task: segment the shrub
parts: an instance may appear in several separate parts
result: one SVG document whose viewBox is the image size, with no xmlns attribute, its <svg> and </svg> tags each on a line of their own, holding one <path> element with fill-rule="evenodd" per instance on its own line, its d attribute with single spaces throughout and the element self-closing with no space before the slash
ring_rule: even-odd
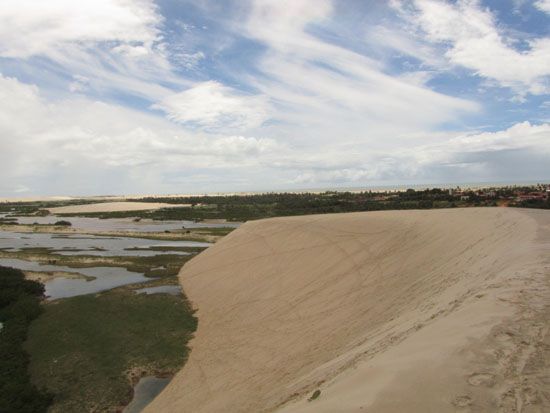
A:
<svg viewBox="0 0 550 413">
<path fill-rule="evenodd" d="M 42 311 L 39 301 L 45 291 L 43 285 L 37 282 L 24 279 L 24 275 L 20 270 L 0 266 L 0 320 L 3 324 L 0 334 L 0 412 L 20 412 L 37 413 L 46 412 L 52 401 L 52 396 L 39 390 L 31 383 L 28 371 L 29 357 L 22 347 L 26 339 L 29 325 Z"/>
<path fill-rule="evenodd" d="M 308 400 L 308 401 L 312 401 L 316 399 L 320 396 L 321 392 L 318 388 L 317 390 L 315 390 Z"/>
</svg>

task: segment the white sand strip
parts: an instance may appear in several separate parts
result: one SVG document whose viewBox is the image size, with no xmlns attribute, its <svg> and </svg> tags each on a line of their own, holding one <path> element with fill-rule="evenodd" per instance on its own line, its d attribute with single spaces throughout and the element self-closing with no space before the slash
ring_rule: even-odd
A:
<svg viewBox="0 0 550 413">
<path fill-rule="evenodd" d="M 186 207 L 190 207 L 192 204 L 177 204 L 161 203 L 139 202 L 106 202 L 104 203 L 97 203 L 77 205 L 73 205 L 61 207 L 49 208 L 48 210 L 53 214 L 87 213 L 102 212 L 133 211 L 152 210 L 163 208 Z"/>
</svg>

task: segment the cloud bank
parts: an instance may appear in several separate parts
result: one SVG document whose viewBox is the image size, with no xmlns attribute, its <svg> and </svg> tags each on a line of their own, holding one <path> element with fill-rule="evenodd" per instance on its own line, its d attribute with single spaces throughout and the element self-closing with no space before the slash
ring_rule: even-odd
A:
<svg viewBox="0 0 550 413">
<path fill-rule="evenodd" d="M 62 0 L 17 2 L 8 0 L 0 4 L 0 161 L 3 177 L 0 194 L 173 193 L 421 183 L 536 180 L 548 177 L 550 130 L 547 112 L 550 69 L 550 41 L 542 27 L 530 33 L 505 26 L 496 11 L 476 0 L 392 2 L 391 7 L 375 2 L 365 6 L 330 0 L 253 1 L 222 5 L 216 2 L 181 2 L 175 12 L 151 1 L 103 0 L 86 4 Z M 547 1 L 538 1 L 525 6 L 535 19 L 547 18 Z"/>
</svg>

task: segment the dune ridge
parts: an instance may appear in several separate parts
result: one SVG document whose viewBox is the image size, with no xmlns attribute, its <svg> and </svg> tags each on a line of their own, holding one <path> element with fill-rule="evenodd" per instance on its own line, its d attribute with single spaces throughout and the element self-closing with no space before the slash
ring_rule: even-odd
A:
<svg viewBox="0 0 550 413">
<path fill-rule="evenodd" d="M 249 222 L 186 264 L 179 276 L 184 289 L 198 311 L 199 325 L 188 362 L 162 393 L 147 407 L 146 412 L 331 412 L 372 411 L 376 412 L 545 411 L 549 404 L 548 371 L 549 268 L 550 214 L 546 211 L 529 211 L 498 208 L 474 208 L 457 210 L 391 211 L 279 218 Z M 307 401 L 315 390 L 322 391 L 317 400 Z"/>
</svg>

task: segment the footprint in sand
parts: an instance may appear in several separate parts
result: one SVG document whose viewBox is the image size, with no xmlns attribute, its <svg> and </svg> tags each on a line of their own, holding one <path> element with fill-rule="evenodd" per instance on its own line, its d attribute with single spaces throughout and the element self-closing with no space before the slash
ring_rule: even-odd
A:
<svg viewBox="0 0 550 413">
<path fill-rule="evenodd" d="M 458 407 L 465 407 L 469 406 L 472 402 L 472 400 L 470 396 L 464 395 L 462 395 L 457 397 L 453 400 L 452 404 Z"/>
<path fill-rule="evenodd" d="M 495 384 L 495 380 L 494 375 L 487 373 L 474 373 L 468 377 L 468 383 L 473 386 L 482 386 L 491 387 Z"/>
<path fill-rule="evenodd" d="M 495 339 L 500 342 L 508 342 L 514 337 L 514 333 L 508 331 L 506 332 L 501 332 L 495 335 Z"/>
</svg>

